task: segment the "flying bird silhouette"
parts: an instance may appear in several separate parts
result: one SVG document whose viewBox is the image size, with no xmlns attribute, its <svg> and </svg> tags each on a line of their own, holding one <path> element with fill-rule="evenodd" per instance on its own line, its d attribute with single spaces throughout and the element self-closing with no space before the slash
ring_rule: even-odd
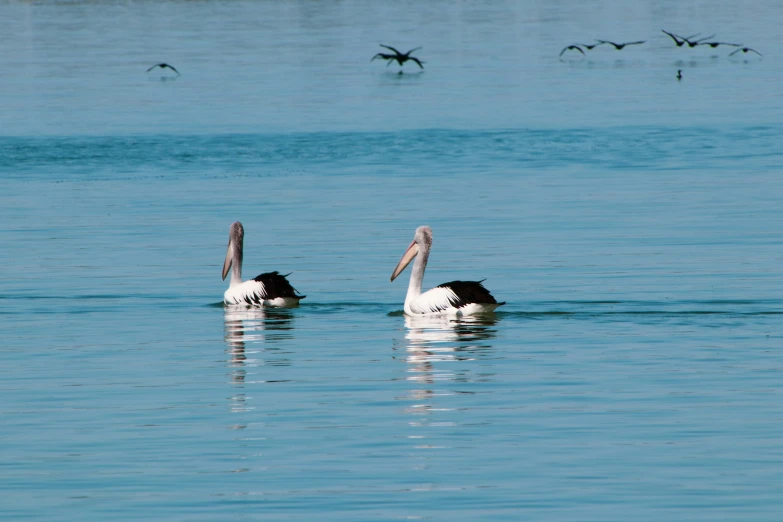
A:
<svg viewBox="0 0 783 522">
<path fill-rule="evenodd" d="M 741 47 L 742 45 L 743 44 L 738 44 L 723 42 L 699 42 L 699 45 L 706 45 L 711 47 L 714 48 L 718 47 L 720 45 L 724 45 L 736 47 Z"/>
<path fill-rule="evenodd" d="M 732 56 L 740 52 L 744 54 L 749 53 L 747 52 L 752 52 L 760 56 L 764 56 L 763 55 L 754 49 L 747 47 L 742 47 L 738 49 L 729 54 L 729 56 Z"/>
<path fill-rule="evenodd" d="M 594 48 L 598 46 L 603 45 L 603 42 L 598 42 L 600 43 L 590 44 L 585 44 L 579 43 L 575 45 L 577 45 L 584 48 L 588 50 L 592 50 Z"/>
<path fill-rule="evenodd" d="M 382 47 L 390 50 L 395 54 L 382 53 L 378 53 L 370 60 L 372 61 L 379 58 L 387 60 L 387 66 L 393 61 L 397 61 L 401 67 L 407 61 L 413 61 L 423 70 L 423 62 L 416 58 L 417 57 L 410 56 L 411 53 L 422 48 L 423 47 L 419 47 L 412 49 L 405 53 L 400 52 L 394 48 L 383 44 L 378 44 Z"/>
<path fill-rule="evenodd" d="M 606 44 L 609 44 L 615 47 L 616 50 L 621 50 L 625 47 L 629 45 L 637 45 L 645 43 L 645 41 L 640 41 L 620 43 L 620 44 L 609 41 L 601 40 L 597 40 L 598 42 Z"/>
<path fill-rule="evenodd" d="M 568 45 L 562 49 L 559 55 L 561 57 L 566 51 L 570 50 L 574 50 L 578 51 L 583 55 L 585 55 L 584 51 L 583 51 L 579 45 Z"/>
<path fill-rule="evenodd" d="M 708 40 L 715 37 L 716 35 L 714 34 L 707 37 L 701 38 L 699 40 L 695 40 L 685 39 L 686 42 L 690 48 L 692 48 L 702 44 L 705 40 Z"/>
<path fill-rule="evenodd" d="M 166 63 L 159 63 L 152 66 L 147 69 L 147 72 L 149 72 L 155 68 L 159 68 L 163 69 L 167 68 L 172 70 L 173 71 L 179 76 L 180 74 L 176 68 Z"/>
<path fill-rule="evenodd" d="M 690 39 L 695 38 L 699 33 L 686 37 L 682 37 L 674 34 L 662 29 L 662 32 L 666 34 L 672 38 L 677 46 L 678 47 L 682 47 L 686 43 L 690 41 Z"/>
</svg>

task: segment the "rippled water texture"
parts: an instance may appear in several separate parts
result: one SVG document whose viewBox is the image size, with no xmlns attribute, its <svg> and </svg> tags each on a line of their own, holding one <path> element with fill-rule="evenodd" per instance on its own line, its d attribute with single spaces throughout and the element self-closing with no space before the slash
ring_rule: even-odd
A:
<svg viewBox="0 0 783 522">
<path fill-rule="evenodd" d="M 315 520 L 778 521 L 783 507 L 783 330 L 782 104 L 778 5 L 771 3 L 554 3 L 166 2 L 36 2 L 0 3 L 0 241 L 3 257 L 0 291 L 0 520 Z M 409 271 L 390 284 L 388 277 L 420 224 L 433 227 L 434 240 L 425 287 L 456 279 L 481 280 L 504 305 L 493 316 L 460 320 L 404 317 L 402 310 Z M 244 276 L 279 269 L 307 298 L 294 310 L 232 310 L 219 304 L 227 284 L 220 279 L 229 225 L 239 219 L 245 226 Z M 765 56 L 729 56 L 724 47 L 679 49 L 659 29 L 750 45 Z M 418 51 L 426 69 L 369 62 L 381 43 Z M 599 38 L 647 43 L 619 51 L 599 46 L 585 57 L 559 53 L 565 45 Z M 175 65 L 182 75 L 146 68 L 160 61 Z"/>
</svg>

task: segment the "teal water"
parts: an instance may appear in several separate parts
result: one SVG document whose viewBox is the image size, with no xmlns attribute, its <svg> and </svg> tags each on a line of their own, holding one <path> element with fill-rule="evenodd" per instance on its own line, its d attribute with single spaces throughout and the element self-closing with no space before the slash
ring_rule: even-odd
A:
<svg viewBox="0 0 783 522">
<path fill-rule="evenodd" d="M 0 518 L 7 520 L 651 520 L 778 520 L 783 504 L 782 206 L 783 122 L 774 4 L 610 4 L 494 5 L 443 2 L 399 5 L 364 3 L 175 2 L 153 3 L 9 3 L 0 5 L 2 69 L 16 71 L 0 82 L 0 244 L 4 245 L 0 294 Z M 474 320 L 410 319 L 401 314 L 407 281 L 388 281 L 417 225 L 431 225 L 435 237 L 425 287 L 456 279 L 481 279 L 504 305 L 494 316 Z M 229 225 L 239 219 L 245 226 L 245 277 L 280 269 L 307 298 L 294 310 L 225 310 L 220 303 L 226 284 L 220 278 Z M 660 27 L 688 34 L 699 31 L 760 48 L 762 60 L 673 48 Z M 408 48 L 423 44 L 424 73 L 368 61 L 381 42 Z M 599 48 L 585 60 L 556 56 L 564 45 L 592 38 L 647 39 L 645 46 L 617 52 Z M 159 60 L 175 64 L 182 77 L 144 71 Z"/>
</svg>

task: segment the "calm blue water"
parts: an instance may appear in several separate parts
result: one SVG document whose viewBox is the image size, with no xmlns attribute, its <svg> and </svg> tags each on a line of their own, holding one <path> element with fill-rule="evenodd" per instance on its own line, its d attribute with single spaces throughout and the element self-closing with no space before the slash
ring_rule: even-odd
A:
<svg viewBox="0 0 783 522">
<path fill-rule="evenodd" d="M 0 288 L 0 517 L 4 520 L 544 520 L 548 521 L 779 520 L 783 505 L 783 110 L 777 3 L 548 3 L 350 2 L 53 2 L 0 4 L 0 241 L 4 258 Z M 456 322 L 402 316 L 408 272 L 390 284 L 390 273 L 421 224 L 433 226 L 434 242 L 425 287 L 456 279 L 481 279 L 505 306 L 493 317 Z M 306 297 L 299 310 L 231 311 L 220 304 L 226 284 L 220 278 L 229 224 L 239 219 L 245 226 L 245 277 L 280 269 Z M 660 29 L 747 44 L 765 55 L 729 58 L 730 49 L 676 49 Z M 380 43 L 415 48 L 426 70 L 368 61 Z M 619 52 L 601 46 L 582 58 L 558 54 L 564 45 L 598 38 L 648 41 Z M 162 60 L 177 66 L 182 76 L 145 69 Z"/>
</svg>

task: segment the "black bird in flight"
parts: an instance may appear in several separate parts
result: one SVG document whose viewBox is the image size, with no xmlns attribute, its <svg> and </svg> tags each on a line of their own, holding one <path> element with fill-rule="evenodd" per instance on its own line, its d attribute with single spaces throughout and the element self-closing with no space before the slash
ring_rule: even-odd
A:
<svg viewBox="0 0 783 522">
<path fill-rule="evenodd" d="M 678 69 L 676 79 L 677 77 L 678 81 L 682 79 L 682 70 L 680 69 Z"/>
<path fill-rule="evenodd" d="M 689 43 L 691 39 L 696 37 L 699 33 L 686 37 L 682 37 L 674 34 L 662 29 L 662 32 L 666 34 L 672 38 L 677 46 L 678 47 L 682 47 L 685 43 Z"/>
<path fill-rule="evenodd" d="M 596 40 L 600 43 L 609 44 L 615 47 L 616 50 L 622 50 L 625 46 L 632 45 L 637 45 L 645 43 L 645 41 L 626 42 L 620 44 L 609 41 L 601 40 Z"/>
<path fill-rule="evenodd" d="M 701 38 L 699 40 L 695 40 L 685 39 L 686 42 L 690 48 L 692 48 L 702 44 L 705 40 L 709 40 L 717 35 L 714 34 L 707 37 Z"/>
<path fill-rule="evenodd" d="M 585 55 L 584 51 L 583 51 L 579 45 L 569 45 L 565 47 L 564 47 L 558 56 L 562 57 L 562 56 L 566 51 L 570 50 L 574 50 L 578 51 L 583 55 Z"/>
<path fill-rule="evenodd" d="M 736 47 L 741 47 L 742 45 L 741 44 L 737 44 L 724 42 L 699 42 L 699 45 L 706 45 L 711 47 L 714 48 L 718 47 L 720 45 L 724 45 Z"/>
<path fill-rule="evenodd" d="M 582 44 L 580 43 L 575 45 L 577 45 L 584 48 L 588 50 L 592 50 L 594 48 L 603 44 L 605 42 L 598 42 L 600 43 L 590 44 Z"/>
<path fill-rule="evenodd" d="M 168 68 L 175 72 L 179 77 L 180 74 L 176 68 L 166 63 L 159 63 L 152 66 L 147 69 L 147 72 L 149 72 L 155 68 L 157 67 L 163 69 Z"/>
<path fill-rule="evenodd" d="M 742 47 L 738 49 L 729 54 L 729 56 L 732 56 L 740 52 L 744 54 L 751 52 L 755 53 L 760 56 L 762 56 L 763 55 L 754 49 L 747 47 Z"/>
<path fill-rule="evenodd" d="M 382 53 L 378 53 L 371 58 L 371 62 L 377 58 L 381 58 L 387 60 L 387 66 L 393 61 L 397 61 L 401 67 L 407 61 L 413 61 L 423 70 L 423 62 L 416 58 L 417 57 L 410 56 L 411 53 L 422 48 L 421 46 L 410 50 L 406 53 L 401 53 L 393 47 L 382 44 L 379 44 L 380 46 L 393 51 L 394 54 Z"/>
</svg>

